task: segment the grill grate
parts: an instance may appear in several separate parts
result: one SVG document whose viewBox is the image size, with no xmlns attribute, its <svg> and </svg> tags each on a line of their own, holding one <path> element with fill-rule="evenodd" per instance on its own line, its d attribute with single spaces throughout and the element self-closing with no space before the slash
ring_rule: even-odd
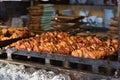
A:
<svg viewBox="0 0 120 80">
<path fill-rule="evenodd" d="M 33 58 L 37 58 L 44 59 L 45 64 L 48 65 L 55 65 L 65 68 L 72 69 L 76 69 L 90 72 L 100 74 L 107 75 L 105 74 L 110 75 L 114 75 L 115 70 L 116 71 L 119 72 L 120 68 L 120 63 L 117 61 L 102 60 L 90 59 L 86 58 L 82 58 L 70 56 L 61 55 L 55 54 L 46 53 L 42 52 L 44 53 L 34 52 L 29 52 L 26 50 L 17 50 L 12 48 L 8 48 L 6 51 L 7 55 L 7 58 L 10 60 L 14 59 L 12 57 L 13 54 L 19 56 L 17 55 L 22 56 L 31 56 Z"/>
</svg>

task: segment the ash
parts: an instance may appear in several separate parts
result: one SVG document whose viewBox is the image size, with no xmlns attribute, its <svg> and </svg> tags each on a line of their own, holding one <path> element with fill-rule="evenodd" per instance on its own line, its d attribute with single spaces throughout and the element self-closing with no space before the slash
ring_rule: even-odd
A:
<svg viewBox="0 0 120 80">
<path fill-rule="evenodd" d="M 7 63 L 0 63 L 0 80 L 71 80 L 69 76 L 64 74 L 56 74 L 55 72 L 51 71 L 47 71 L 42 69 L 28 68 L 27 68 L 23 65 L 18 65 Z"/>
</svg>

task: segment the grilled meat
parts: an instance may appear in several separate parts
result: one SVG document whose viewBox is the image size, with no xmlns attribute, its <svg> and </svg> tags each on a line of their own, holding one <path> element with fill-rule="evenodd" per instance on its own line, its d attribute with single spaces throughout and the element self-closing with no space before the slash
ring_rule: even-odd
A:
<svg viewBox="0 0 120 80">
<path fill-rule="evenodd" d="M 57 53 L 65 55 L 71 55 L 77 57 L 87 58 L 98 59 L 102 58 L 106 56 L 112 55 L 116 53 L 118 49 L 118 39 L 108 39 L 104 40 L 104 41 L 94 36 L 95 37 L 89 36 L 84 37 L 78 36 L 71 36 L 71 35 L 64 32 L 60 32 L 54 31 L 56 32 L 45 32 L 39 35 L 37 35 L 34 37 L 28 39 L 24 39 L 16 42 L 16 43 L 11 44 L 9 47 L 13 47 L 17 49 L 22 49 L 30 51 L 43 52 L 47 52 L 56 54 Z"/>
<path fill-rule="evenodd" d="M 24 27 L 25 28 L 20 28 L 11 27 L 7 28 L 0 28 L 0 41 L 2 41 L 12 39 L 19 38 L 23 37 L 34 36 L 34 33 L 28 31 L 28 29 Z"/>
</svg>

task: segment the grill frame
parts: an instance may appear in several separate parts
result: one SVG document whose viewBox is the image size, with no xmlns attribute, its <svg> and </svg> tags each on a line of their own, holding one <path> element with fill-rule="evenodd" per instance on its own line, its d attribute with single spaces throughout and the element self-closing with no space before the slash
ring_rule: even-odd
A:
<svg viewBox="0 0 120 80">
<path fill-rule="evenodd" d="M 8 61 L 10 60 L 0 59 L 0 63 L 8 63 L 18 65 L 24 65 L 25 67 L 29 67 L 39 69 L 44 69 L 48 71 L 52 71 L 56 73 L 57 75 L 59 73 L 69 75 L 71 79 L 72 80 L 119 80 L 120 78 L 117 78 L 113 76 L 111 76 L 105 75 L 107 76 L 103 75 L 95 74 L 91 73 L 87 73 L 77 70 L 72 70 L 63 68 L 55 67 L 56 66 L 43 65 L 36 63 L 27 61 L 19 60 L 14 60 L 10 61 L 12 60 Z"/>
<path fill-rule="evenodd" d="M 71 63 L 75 63 L 85 65 L 90 65 L 92 69 L 91 68 L 91 72 L 97 74 L 95 73 L 100 74 L 100 67 L 102 67 L 106 69 L 108 75 L 111 74 L 111 70 L 114 69 L 115 69 L 115 73 L 117 70 L 117 73 L 119 73 L 120 67 L 120 62 L 116 61 L 103 60 L 99 60 L 86 58 L 82 58 L 71 56 L 62 55 L 58 54 L 52 54 L 45 52 L 40 52 L 42 53 L 38 52 L 34 52 L 32 51 L 30 52 L 26 50 L 19 50 L 12 48 L 8 48 L 6 51 L 7 55 L 7 59 L 9 60 L 13 60 L 12 56 L 13 54 L 21 56 L 27 56 L 25 57 L 30 56 L 36 58 L 40 58 L 45 59 L 45 64 L 47 65 L 51 65 L 51 61 L 49 60 L 54 60 L 63 62 L 63 66 L 61 67 L 69 69 L 71 68 L 69 64 Z M 79 65 L 78 67 L 80 67 Z M 86 69 L 85 71 L 87 71 Z"/>
</svg>

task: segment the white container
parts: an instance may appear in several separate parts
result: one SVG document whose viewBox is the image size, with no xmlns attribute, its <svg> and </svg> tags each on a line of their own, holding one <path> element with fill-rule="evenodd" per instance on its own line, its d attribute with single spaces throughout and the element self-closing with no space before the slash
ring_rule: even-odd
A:
<svg viewBox="0 0 120 80">
<path fill-rule="evenodd" d="M 96 27 L 103 27 L 103 18 L 99 17 L 96 19 Z"/>
<path fill-rule="evenodd" d="M 95 22 L 96 22 L 97 16 L 90 16 L 88 17 L 88 21 L 92 22 L 90 21 Z"/>
<path fill-rule="evenodd" d="M 112 9 L 104 9 L 104 24 L 105 26 L 109 26 L 111 24 L 110 21 L 114 16 L 114 10 Z"/>
<path fill-rule="evenodd" d="M 103 18 L 99 17 L 96 19 L 97 24 L 98 23 L 103 23 Z"/>
<path fill-rule="evenodd" d="M 80 10 L 79 15 L 80 16 L 88 16 L 89 12 L 88 10 Z"/>
</svg>

